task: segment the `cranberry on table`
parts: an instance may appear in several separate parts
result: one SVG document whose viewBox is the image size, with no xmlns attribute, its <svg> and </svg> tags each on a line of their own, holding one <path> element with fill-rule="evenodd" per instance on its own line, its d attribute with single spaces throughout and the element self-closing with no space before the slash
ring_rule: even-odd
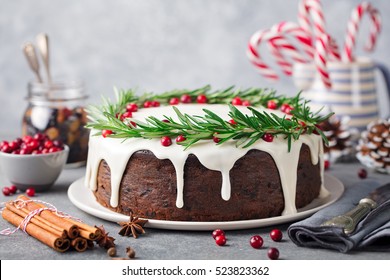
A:
<svg viewBox="0 0 390 280">
<path fill-rule="evenodd" d="M 27 189 L 26 190 L 26 195 L 30 197 L 35 196 L 35 189 L 33 188 L 29 188 Z"/>
<path fill-rule="evenodd" d="M 216 235 L 215 241 L 217 245 L 222 246 L 226 244 L 226 239 L 225 235 L 218 235 L 217 237 Z"/>
<path fill-rule="evenodd" d="M 9 187 L 3 187 L 2 190 L 2 192 L 4 196 L 8 196 L 11 195 L 11 189 L 10 191 Z"/>
<path fill-rule="evenodd" d="M 258 249 L 262 247 L 263 245 L 263 241 L 262 237 L 258 235 L 255 235 L 250 238 L 250 244 L 253 248 Z"/>
<path fill-rule="evenodd" d="M 269 248 L 269 249 L 267 253 L 269 259 L 274 260 L 278 259 L 279 257 L 279 250 L 276 248 L 273 247 Z"/>
<path fill-rule="evenodd" d="M 237 124 L 235 120 L 234 119 L 230 119 L 228 122 L 232 125 L 236 125 Z"/>
<path fill-rule="evenodd" d="M 216 239 L 216 237 L 221 235 L 225 235 L 225 232 L 221 229 L 217 229 L 213 231 L 212 234 L 213 238 Z"/>
<path fill-rule="evenodd" d="M 282 232 L 278 229 L 274 229 L 270 232 L 270 236 L 272 240 L 278 242 L 282 240 L 283 236 Z"/>
<path fill-rule="evenodd" d="M 358 174 L 359 178 L 363 179 L 367 178 L 368 172 L 367 174 L 367 170 L 366 170 L 362 168 L 363 169 L 359 169 Z"/>
<path fill-rule="evenodd" d="M 11 193 L 11 194 L 15 194 L 17 191 L 17 187 L 14 185 L 12 185 L 8 187 Z"/>
<path fill-rule="evenodd" d="M 215 136 L 213 136 L 213 140 L 215 143 L 219 143 L 221 140 L 221 139 Z"/>
</svg>

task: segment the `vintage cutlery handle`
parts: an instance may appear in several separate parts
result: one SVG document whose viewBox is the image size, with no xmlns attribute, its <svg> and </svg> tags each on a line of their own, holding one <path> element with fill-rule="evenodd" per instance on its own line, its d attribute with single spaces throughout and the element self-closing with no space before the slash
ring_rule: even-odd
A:
<svg viewBox="0 0 390 280">
<path fill-rule="evenodd" d="M 376 202 L 368 198 L 364 198 L 359 201 L 359 203 L 356 207 L 344 214 L 333 218 L 325 222 L 320 226 L 340 227 L 344 229 L 344 234 L 352 234 L 355 229 L 358 223 L 373 209 L 377 207 Z"/>
</svg>

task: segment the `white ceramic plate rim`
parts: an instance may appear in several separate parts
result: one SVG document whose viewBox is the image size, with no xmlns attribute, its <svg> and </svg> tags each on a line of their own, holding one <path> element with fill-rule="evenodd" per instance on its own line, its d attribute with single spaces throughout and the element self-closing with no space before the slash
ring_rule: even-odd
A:
<svg viewBox="0 0 390 280">
<path fill-rule="evenodd" d="M 336 201 L 344 193 L 344 187 L 341 181 L 329 174 L 325 174 L 324 179 L 324 183 L 325 187 L 330 193 L 326 198 L 318 198 L 303 208 L 299 209 L 297 213 L 290 215 L 261 219 L 220 222 L 197 222 L 175 221 L 155 220 L 149 219 L 146 227 L 163 229 L 178 230 L 212 230 L 216 228 L 220 228 L 226 230 L 234 230 L 268 226 L 300 220 L 311 215 L 319 210 L 328 206 Z M 100 205 L 96 200 L 91 190 L 84 186 L 84 177 L 77 180 L 71 184 L 68 190 L 68 197 L 75 206 L 88 213 L 99 218 L 113 222 L 128 221 L 128 216 L 114 212 Z"/>
</svg>

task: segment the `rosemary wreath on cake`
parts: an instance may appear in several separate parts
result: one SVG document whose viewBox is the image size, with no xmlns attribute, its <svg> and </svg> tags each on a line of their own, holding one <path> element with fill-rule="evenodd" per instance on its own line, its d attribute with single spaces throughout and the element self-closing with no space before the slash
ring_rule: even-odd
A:
<svg viewBox="0 0 390 280">
<path fill-rule="evenodd" d="M 103 135 L 103 137 L 120 138 L 125 140 L 129 138 L 143 138 L 147 139 L 160 138 L 162 145 L 167 146 L 172 144 L 172 138 L 176 138 L 176 143 L 187 148 L 201 140 L 211 140 L 220 145 L 230 140 L 236 141 L 236 146 L 246 148 L 260 140 L 272 142 L 275 137 L 283 137 L 287 140 L 289 152 L 293 140 L 297 140 L 303 134 L 310 134 L 315 133 L 320 135 L 327 144 L 327 139 L 318 125 L 330 117 L 333 113 L 321 115 L 319 111 L 315 112 L 311 111 L 307 101 L 302 98 L 299 93 L 294 97 L 278 96 L 274 90 L 255 88 L 241 90 L 232 86 L 226 89 L 213 91 L 209 85 L 195 90 L 174 90 L 160 94 L 148 93 L 138 96 L 134 89 L 115 91 L 117 102 L 113 103 L 108 98 L 103 98 L 103 106 L 89 106 L 87 111 L 89 119 L 87 127 L 98 131 L 94 135 Z M 204 115 L 191 115 L 183 113 L 175 106 L 181 103 L 222 104 L 228 104 L 230 120 L 225 120 L 209 109 L 203 109 Z M 167 116 L 162 120 L 150 115 L 145 121 L 136 120 L 132 115 L 140 108 L 158 107 L 162 105 L 171 105 L 177 117 L 177 121 Z M 286 114 L 282 117 L 275 114 L 257 110 L 256 107 L 264 107 L 269 109 L 281 111 Z M 247 106 L 251 113 L 248 115 L 243 113 L 239 110 L 239 106 Z"/>
</svg>

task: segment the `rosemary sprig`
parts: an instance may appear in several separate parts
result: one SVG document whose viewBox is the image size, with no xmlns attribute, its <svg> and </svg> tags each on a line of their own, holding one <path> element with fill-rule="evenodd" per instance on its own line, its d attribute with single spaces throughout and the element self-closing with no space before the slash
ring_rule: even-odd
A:
<svg viewBox="0 0 390 280">
<path fill-rule="evenodd" d="M 218 146 L 230 140 L 236 141 L 236 146 L 245 148 L 252 145 L 267 133 L 277 136 L 282 136 L 287 140 L 289 152 L 293 141 L 299 139 L 300 135 L 304 134 L 319 133 L 326 143 L 326 137 L 316 125 L 330 117 L 332 113 L 322 117 L 318 112 L 312 113 L 307 101 L 302 100 L 299 93 L 294 97 L 276 96 L 276 92 L 263 89 L 252 88 L 244 90 L 239 90 L 232 87 L 222 90 L 212 92 L 209 85 L 192 91 L 184 90 L 176 90 L 157 95 L 152 93 L 147 93 L 137 97 L 134 90 L 116 92 L 118 102 L 112 103 L 104 98 L 102 107 L 90 106 L 88 110 L 90 121 L 86 127 L 100 131 L 95 134 L 100 135 L 102 130 L 110 130 L 114 132 L 108 137 L 117 138 L 141 138 L 150 139 L 164 136 L 175 137 L 182 134 L 186 140 L 177 143 L 187 148 L 201 140 L 211 139 L 216 136 L 219 140 Z M 125 112 L 127 104 L 131 102 L 141 105 L 144 101 L 153 100 L 158 101 L 162 104 L 168 104 L 170 99 L 174 97 L 179 97 L 185 93 L 194 98 L 200 94 L 206 94 L 209 105 L 218 103 L 229 104 L 229 116 L 234 120 L 234 124 L 224 120 L 212 111 L 204 109 L 204 116 L 194 116 L 182 113 L 177 107 L 172 107 L 179 121 L 164 115 L 168 122 L 164 121 L 152 116 L 146 118 L 145 122 L 130 118 L 121 121 L 119 116 Z M 273 100 L 277 105 L 288 104 L 293 108 L 291 118 L 280 117 L 273 113 L 269 114 L 249 106 L 250 115 L 243 114 L 238 108 L 230 104 L 231 100 L 237 97 L 248 100 L 252 106 L 266 106 L 268 101 Z"/>
</svg>

